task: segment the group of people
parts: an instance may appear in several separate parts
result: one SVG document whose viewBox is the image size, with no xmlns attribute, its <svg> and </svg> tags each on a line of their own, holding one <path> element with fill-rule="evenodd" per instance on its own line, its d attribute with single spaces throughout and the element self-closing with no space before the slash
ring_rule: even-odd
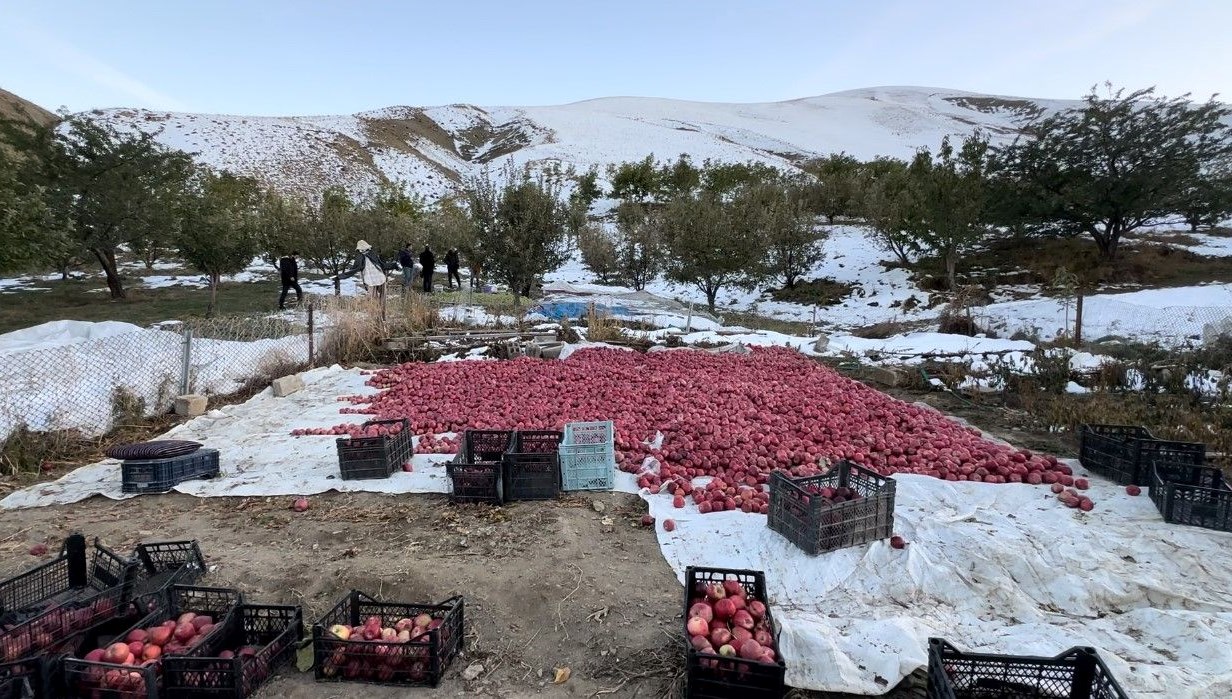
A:
<svg viewBox="0 0 1232 699">
<path fill-rule="evenodd" d="M 436 258 L 429 245 L 425 245 L 416 261 L 409 241 L 399 250 L 397 263 L 386 263 L 368 242 L 361 240 L 356 243 L 356 254 L 350 269 L 332 278 L 338 280 L 358 275 L 362 283 L 373 295 L 380 296 L 384 294 L 389 272 L 402 269 L 403 294 L 413 290 L 417 276 L 421 279 L 423 293 L 432 293 Z M 303 293 L 298 281 L 298 252 L 294 251 L 280 259 L 278 264 L 282 287 L 279 299 L 279 310 L 285 309 L 289 290 L 295 290 L 295 304 L 301 300 Z M 462 286 L 460 274 L 460 257 L 456 248 L 450 248 L 446 253 L 444 262 L 447 270 L 448 288 L 453 290 L 455 279 L 459 290 Z"/>
</svg>

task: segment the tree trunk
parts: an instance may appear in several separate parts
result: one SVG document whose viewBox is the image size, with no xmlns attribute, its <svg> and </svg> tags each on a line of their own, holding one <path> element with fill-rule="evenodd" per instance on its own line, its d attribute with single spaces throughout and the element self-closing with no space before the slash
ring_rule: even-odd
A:
<svg viewBox="0 0 1232 699">
<path fill-rule="evenodd" d="M 220 275 L 216 273 L 209 273 L 210 295 L 210 299 L 207 307 L 206 318 L 213 318 L 217 303 L 217 293 L 220 280 Z"/>
<path fill-rule="evenodd" d="M 956 268 L 957 262 L 956 257 L 952 254 L 948 254 L 944 256 L 948 288 L 952 291 L 957 288 L 956 277 Z"/>
<path fill-rule="evenodd" d="M 341 281 L 335 273 L 333 281 L 334 291 L 335 296 L 341 296 Z"/>
<path fill-rule="evenodd" d="M 106 248 L 91 248 L 92 253 L 100 263 L 104 272 L 111 299 L 126 299 L 126 294 L 117 271 L 114 249 Z"/>
<path fill-rule="evenodd" d="M 707 286 L 704 290 L 707 300 L 708 307 L 710 312 L 714 313 L 716 309 L 716 302 L 717 294 L 719 290 L 719 286 Z"/>
<path fill-rule="evenodd" d="M 1104 233 L 1093 232 L 1093 236 L 1099 250 L 1101 260 L 1110 263 L 1115 261 L 1119 240 L 1121 235 L 1121 231 L 1110 226 Z"/>
</svg>

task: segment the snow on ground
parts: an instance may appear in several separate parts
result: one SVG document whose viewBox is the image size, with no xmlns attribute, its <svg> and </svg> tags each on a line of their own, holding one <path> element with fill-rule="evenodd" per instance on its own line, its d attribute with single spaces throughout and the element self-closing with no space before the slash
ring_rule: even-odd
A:
<svg viewBox="0 0 1232 699">
<path fill-rule="evenodd" d="M 674 533 L 656 529 L 663 555 L 681 579 L 687 564 L 765 570 L 771 607 L 781 628 L 780 644 L 791 686 L 878 695 L 905 675 L 926 663 L 925 641 L 939 635 L 970 651 L 1052 655 L 1077 644 L 1097 647 L 1131 696 L 1174 699 L 1228 696 L 1232 688 L 1232 560 L 1223 555 L 1232 534 L 1164 524 L 1147 497 L 1129 498 L 1120 487 L 1093 478 L 1091 493 L 1098 505 L 1090 514 L 1064 508 L 1042 487 L 951 482 L 921 476 L 899 475 L 894 530 L 911 543 L 901 552 L 882 541 L 809 557 L 766 528 L 764 516 L 737 512 L 700 515 L 691 503 L 677 510 L 666 496 L 640 492 L 659 522 L 670 517 L 678 523 Z M 328 427 L 341 421 L 339 396 L 372 393 L 360 371 L 332 367 L 305 372 L 306 389 L 283 399 L 266 390 L 243 404 L 218 409 L 174 428 L 165 437 L 197 440 L 220 451 L 221 475 L 213 480 L 184 482 L 175 489 L 198 496 L 291 495 L 360 490 L 394 493 L 444 493 L 449 489 L 440 455 L 414 457 L 414 471 L 378 481 L 341 481 L 333 437 L 290 437 L 291 428 Z M 133 497 L 120 492 L 119 463 L 108 460 L 76 470 L 59 480 L 11 493 L 0 507 L 17 508 L 72 502 L 100 493 L 115 500 Z M 617 472 L 617 490 L 638 493 L 633 475 Z"/>
<path fill-rule="evenodd" d="M 68 320 L 50 321 L 50 322 L 0 335 L 0 355 L 32 349 L 43 349 L 51 347 L 61 347 L 115 336 L 142 330 L 140 326 L 116 321 L 91 322 Z"/>
</svg>

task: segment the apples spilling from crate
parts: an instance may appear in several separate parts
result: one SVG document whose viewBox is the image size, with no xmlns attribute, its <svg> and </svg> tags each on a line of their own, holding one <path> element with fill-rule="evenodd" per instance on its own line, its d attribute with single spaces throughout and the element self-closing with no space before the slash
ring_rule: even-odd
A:
<svg viewBox="0 0 1232 699">
<path fill-rule="evenodd" d="M 343 410 L 387 419 L 406 418 L 417 435 L 459 433 L 467 429 L 561 429 L 566 422 L 612 420 L 616 427 L 615 455 L 618 468 L 638 475 L 646 488 L 675 490 L 698 476 L 721 478 L 733 491 L 742 484 L 754 489 L 766 483 L 771 472 L 784 471 L 793 476 L 816 475 L 822 459 L 847 459 L 883 475 L 911 473 L 953 481 L 1071 486 L 1073 473 L 1057 459 L 985 440 L 977 430 L 959 424 L 926 407 L 905 403 L 843 376 L 791 349 L 755 347 L 749 355 L 718 355 L 705 352 L 640 353 L 596 348 L 580 350 L 561 362 L 526 358 L 497 362 L 408 363 L 374 372 L 366 383 L 383 391 L 373 395 L 343 397 L 354 406 Z M 708 511 L 760 511 L 764 500 L 734 507 L 736 494 L 723 493 L 721 499 L 707 498 Z M 304 433 L 350 433 L 354 424 Z M 650 457 L 660 466 L 646 468 Z"/>
<path fill-rule="evenodd" d="M 291 431 L 292 436 L 308 436 L 312 435 L 323 436 L 348 436 L 354 439 L 369 437 L 394 436 L 400 434 L 404 428 L 399 424 L 366 425 L 347 423 L 329 428 L 298 428 Z"/>
<path fill-rule="evenodd" d="M 86 653 L 83 659 L 89 662 L 99 662 L 122 667 L 108 669 L 101 666 L 91 667 L 84 681 L 90 686 L 137 692 L 143 691 L 145 684 L 144 676 L 139 672 L 125 670 L 124 666 L 138 667 L 156 666 L 165 655 L 182 654 L 200 644 L 216 628 L 212 616 L 186 612 L 178 617 L 144 629 L 133 629 L 124 637 L 102 648 L 97 648 Z"/>
<path fill-rule="evenodd" d="M 738 580 L 698 583 L 690 602 L 686 627 L 691 646 L 701 654 L 720 657 L 738 657 L 742 659 L 771 664 L 776 662 L 775 642 L 765 602 L 750 595 Z M 710 659 L 709 665 L 704 659 L 703 667 L 715 668 L 714 659 Z"/>
<path fill-rule="evenodd" d="M 441 645 L 448 644 L 450 630 L 441 619 L 426 613 L 420 613 L 414 617 L 400 618 L 390 626 L 384 626 L 382 616 L 369 616 L 362 625 L 352 626 L 338 624 L 330 626 L 327 631 L 330 637 L 348 643 L 337 646 L 322 663 L 322 673 L 327 677 L 341 676 L 346 679 L 388 681 L 397 677 L 406 677 L 413 681 L 420 681 L 426 678 L 430 663 L 430 649 L 428 645 L 433 629 L 437 632 Z"/>
</svg>

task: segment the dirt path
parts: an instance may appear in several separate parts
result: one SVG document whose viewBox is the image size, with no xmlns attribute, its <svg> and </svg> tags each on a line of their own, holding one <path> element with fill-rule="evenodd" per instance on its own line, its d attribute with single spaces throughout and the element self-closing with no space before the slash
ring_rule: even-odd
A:
<svg viewBox="0 0 1232 699">
<path fill-rule="evenodd" d="M 679 630 L 680 586 L 659 551 L 653 531 L 638 524 L 645 506 L 633 495 L 607 493 L 546 503 L 520 503 L 497 509 L 476 506 L 453 508 L 441 495 L 330 494 L 312 497 L 310 511 L 298 515 L 288 509 L 289 498 L 197 498 L 174 494 L 116 502 L 98 498 L 69 506 L 0 512 L 0 528 L 13 533 L 0 542 L 0 573 L 7 575 L 34 564 L 28 547 L 42 540 L 54 551 L 63 537 L 77 530 L 124 551 L 142 540 L 194 538 L 201 542 L 211 569 L 202 584 L 239 587 L 250 601 L 303 605 L 305 622 L 310 624 L 352 588 L 389 600 L 432 603 L 456 594 L 465 595 L 466 649 L 437 690 L 412 690 L 347 683 L 317 684 L 310 674 L 289 670 L 266 686 L 257 697 L 381 699 L 431 692 L 433 696 L 554 696 L 655 697 L 676 695 L 682 660 Z M 570 679 L 561 685 L 552 685 L 554 668 L 569 667 Z"/>
</svg>

